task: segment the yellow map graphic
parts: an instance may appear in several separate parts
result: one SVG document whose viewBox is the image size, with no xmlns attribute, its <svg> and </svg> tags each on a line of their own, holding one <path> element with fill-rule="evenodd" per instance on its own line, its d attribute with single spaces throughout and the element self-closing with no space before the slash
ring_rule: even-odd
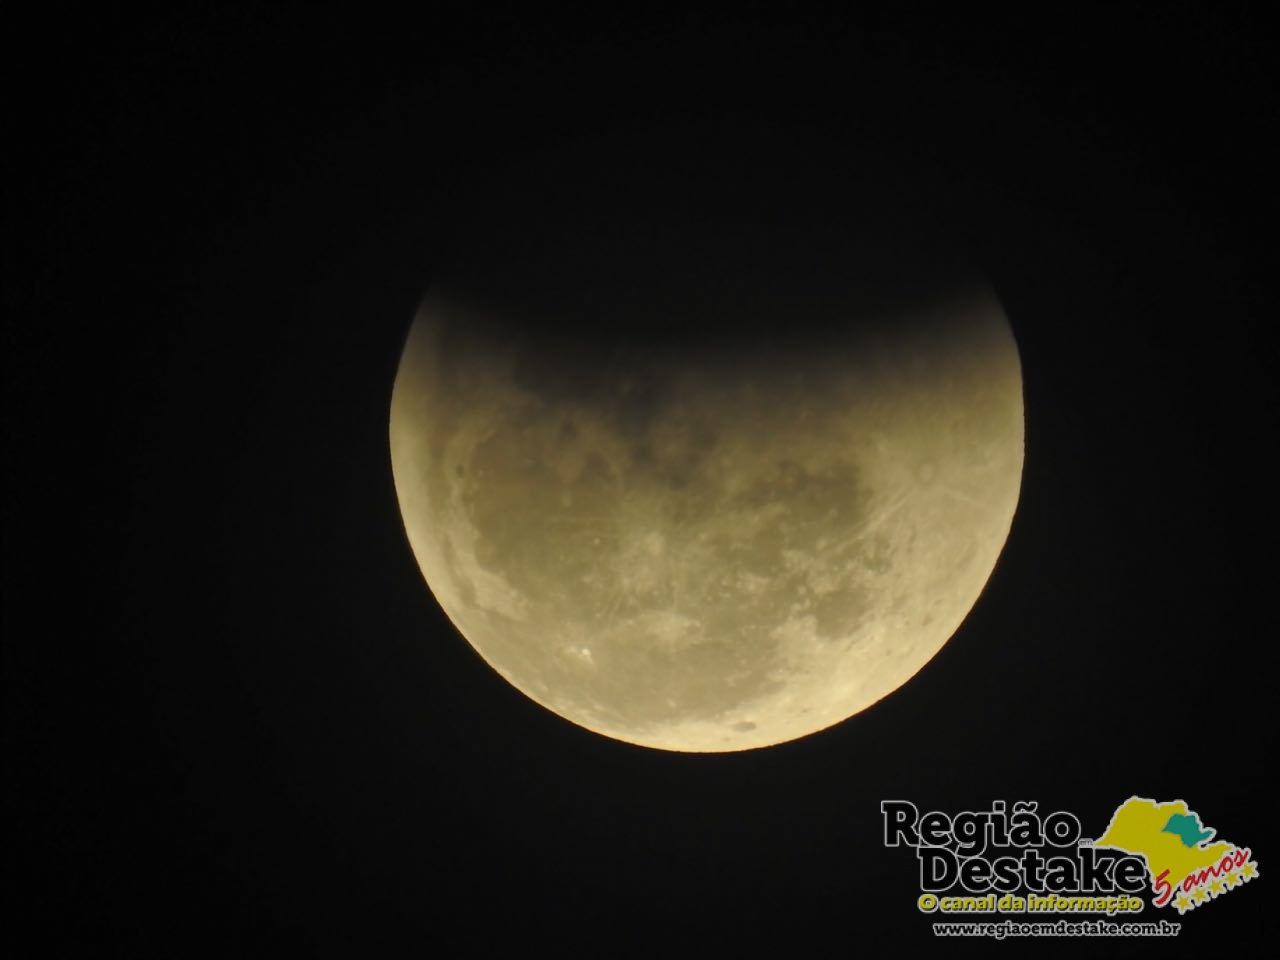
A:
<svg viewBox="0 0 1280 960">
<path fill-rule="evenodd" d="M 1132 796 L 1117 810 L 1102 837 L 1095 842 L 1096 847 L 1113 849 L 1144 856 L 1154 881 L 1168 868 L 1167 882 L 1175 889 L 1189 873 L 1218 863 L 1227 851 L 1234 849 L 1234 844 L 1223 841 L 1207 843 L 1214 830 L 1202 830 L 1201 835 L 1207 839 L 1191 842 L 1195 837 L 1187 837 L 1186 823 L 1199 824 L 1199 817 L 1181 800 L 1163 803 Z M 1171 825 L 1182 825 L 1180 830 L 1170 830 Z"/>
</svg>

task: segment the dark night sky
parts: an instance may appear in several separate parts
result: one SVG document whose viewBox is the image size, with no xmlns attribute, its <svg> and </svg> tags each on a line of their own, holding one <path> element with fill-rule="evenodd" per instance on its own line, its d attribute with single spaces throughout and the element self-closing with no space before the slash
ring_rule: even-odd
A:
<svg viewBox="0 0 1280 960">
<path fill-rule="evenodd" d="M 258 953 L 280 945 L 319 955 L 420 954 L 459 934 L 478 949 L 511 936 L 608 953 L 750 948 L 766 935 L 844 955 L 868 941 L 938 947 L 917 911 L 914 858 L 881 845 L 880 800 L 894 797 L 950 812 L 1024 799 L 1075 813 L 1096 831 L 1130 794 L 1185 799 L 1212 827 L 1270 862 L 1274 807 L 1258 779 L 1274 755 L 1274 478 L 1261 463 L 1275 442 L 1275 351 L 1264 338 L 1275 310 L 1275 39 L 1257 4 L 1096 9 L 1074 5 L 1045 20 L 929 20 L 874 10 L 784 20 L 758 12 L 553 20 L 476 15 L 418 22 L 355 22 L 331 10 L 47 19 L 11 33 L 5 248 L 4 756 L 8 901 L 48 945 L 83 944 L 131 956 Z M 490 223 L 505 223 L 501 251 L 533 247 L 541 229 L 572 236 L 584 206 L 576 172 L 522 180 L 538 157 L 573 155 L 576 143 L 647 143 L 644 159 L 597 171 L 595 191 L 625 212 L 670 199 L 649 164 L 688 155 L 687 130 L 697 131 L 708 218 L 759 214 L 800 232 L 856 180 L 890 210 L 901 199 L 961 238 L 1005 302 L 1023 355 L 1028 452 L 1020 507 L 1001 561 L 970 619 L 919 676 L 874 708 L 825 733 L 766 752 L 700 757 L 649 752 L 575 729 L 508 688 L 453 632 L 424 585 L 400 528 L 386 441 L 389 394 L 402 340 L 422 289 Z M 1177 950 L 1260 938 L 1271 915 L 1267 878 L 1186 917 Z M 768 151 L 743 156 L 735 145 L 761 131 L 814 163 L 803 177 Z"/>
</svg>

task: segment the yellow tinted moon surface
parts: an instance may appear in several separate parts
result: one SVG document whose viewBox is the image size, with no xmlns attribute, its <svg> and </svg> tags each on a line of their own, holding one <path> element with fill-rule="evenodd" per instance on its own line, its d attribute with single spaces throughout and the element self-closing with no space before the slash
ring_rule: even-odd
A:
<svg viewBox="0 0 1280 960">
<path fill-rule="evenodd" d="M 771 360 L 731 355 L 722 362 L 641 355 L 613 357 L 587 384 L 573 384 L 521 344 L 479 335 L 486 307 L 434 291 L 423 300 L 409 332 L 393 389 L 390 419 L 391 465 L 407 537 L 431 592 L 461 634 L 496 672 L 537 703 L 586 729 L 633 744 L 688 753 L 737 751 L 779 744 L 830 727 L 871 706 L 913 677 L 953 635 L 983 591 L 1005 543 L 1017 505 L 1023 462 L 1023 402 L 1019 356 L 1005 312 L 988 286 L 975 284 L 917 309 L 919 323 L 883 324 L 836 347 Z"/>
</svg>

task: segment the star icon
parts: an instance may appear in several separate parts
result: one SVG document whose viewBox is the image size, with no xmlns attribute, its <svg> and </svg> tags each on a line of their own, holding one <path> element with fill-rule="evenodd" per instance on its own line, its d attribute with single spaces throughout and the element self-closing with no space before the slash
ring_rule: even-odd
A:
<svg viewBox="0 0 1280 960">
<path fill-rule="evenodd" d="M 1187 898 L 1185 894 L 1180 892 L 1174 899 L 1174 906 L 1178 909 L 1179 915 L 1183 915 L 1189 910 L 1193 908 L 1191 901 Z"/>
<path fill-rule="evenodd" d="M 1209 896 L 1203 888 L 1197 888 L 1193 893 L 1193 898 L 1197 905 L 1208 900 Z"/>
<path fill-rule="evenodd" d="M 1259 876 L 1257 865 L 1254 861 L 1250 860 L 1245 863 L 1241 866 L 1240 871 L 1244 880 L 1250 880 Z"/>
<path fill-rule="evenodd" d="M 1222 878 L 1214 878 L 1209 885 L 1209 888 L 1214 896 L 1222 895 L 1227 891 Z"/>
<path fill-rule="evenodd" d="M 1233 888 L 1240 885 L 1243 881 L 1240 877 L 1238 870 L 1231 870 L 1226 876 L 1226 881 L 1228 886 Z"/>
</svg>

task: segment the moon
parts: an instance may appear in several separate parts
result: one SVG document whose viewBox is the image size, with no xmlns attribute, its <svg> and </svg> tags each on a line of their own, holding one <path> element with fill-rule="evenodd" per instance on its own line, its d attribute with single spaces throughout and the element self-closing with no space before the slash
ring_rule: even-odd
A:
<svg viewBox="0 0 1280 960">
<path fill-rule="evenodd" d="M 583 728 L 629 743 L 684 753 L 738 751 L 783 743 L 832 726 L 871 706 L 913 677 L 953 635 L 982 592 L 1008 536 L 1017 503 L 1023 462 L 1022 379 L 1018 352 L 1005 312 L 988 285 L 972 280 L 908 303 L 852 302 L 846 317 L 836 304 L 817 335 L 792 338 L 781 321 L 764 332 L 750 324 L 749 347 L 730 338 L 601 337 L 577 328 L 548 335 L 482 299 L 434 289 L 422 302 L 407 337 L 391 397 L 390 459 L 407 537 L 431 592 L 460 633 L 496 672 L 537 703 Z"/>
</svg>

